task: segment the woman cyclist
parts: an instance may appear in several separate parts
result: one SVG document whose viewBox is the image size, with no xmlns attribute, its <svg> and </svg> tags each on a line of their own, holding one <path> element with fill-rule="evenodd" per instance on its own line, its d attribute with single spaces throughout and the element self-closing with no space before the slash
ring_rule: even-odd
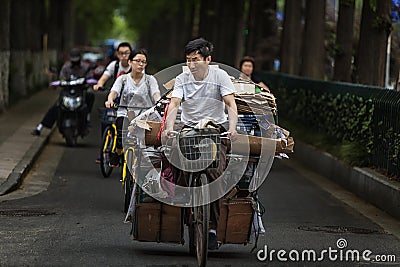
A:
<svg viewBox="0 0 400 267">
<path fill-rule="evenodd" d="M 116 80 L 112 87 L 105 103 L 106 108 L 110 108 L 114 106 L 114 101 L 118 96 L 120 99 L 118 104 L 122 107 L 118 107 L 116 124 L 117 128 L 117 134 L 116 153 L 111 154 L 110 163 L 110 167 L 118 167 L 120 163 L 120 159 L 123 151 L 122 140 L 122 130 L 124 123 L 128 126 L 128 106 L 133 108 L 131 109 L 137 116 L 144 108 L 153 106 L 154 103 L 160 99 L 160 91 L 156 79 L 151 75 L 145 74 L 145 68 L 147 64 L 147 52 L 143 49 L 133 51 L 129 56 L 128 61 L 132 71 L 130 73 L 119 76 Z"/>
</svg>

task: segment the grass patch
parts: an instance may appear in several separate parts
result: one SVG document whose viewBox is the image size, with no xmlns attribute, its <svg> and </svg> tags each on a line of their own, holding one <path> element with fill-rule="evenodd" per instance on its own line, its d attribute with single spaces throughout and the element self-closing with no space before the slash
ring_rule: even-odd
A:
<svg viewBox="0 0 400 267">
<path fill-rule="evenodd" d="M 354 166 L 368 166 L 368 155 L 365 147 L 364 147 L 357 142 L 341 141 L 339 142 L 328 137 L 323 133 L 316 131 L 311 128 L 298 123 L 295 123 L 285 118 L 279 118 L 279 125 L 289 131 L 293 137 L 295 141 L 298 140 L 304 143 L 309 144 L 315 147 L 332 155 L 347 164 Z"/>
</svg>

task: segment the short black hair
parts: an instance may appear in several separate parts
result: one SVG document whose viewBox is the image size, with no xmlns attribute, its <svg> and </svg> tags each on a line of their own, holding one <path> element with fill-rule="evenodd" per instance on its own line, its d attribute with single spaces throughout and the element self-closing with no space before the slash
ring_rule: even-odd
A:
<svg viewBox="0 0 400 267">
<path fill-rule="evenodd" d="M 185 55 L 188 55 L 192 53 L 197 51 L 200 54 L 205 58 L 212 55 L 213 49 L 213 44 L 206 40 L 202 38 L 198 38 L 188 42 L 186 46 L 185 47 Z"/>
<path fill-rule="evenodd" d="M 240 60 L 239 69 L 241 69 L 243 64 L 246 62 L 251 62 L 253 66 L 253 70 L 255 67 L 255 59 L 253 57 L 249 56 L 245 56 Z"/>
<path fill-rule="evenodd" d="M 117 50 L 118 51 L 120 47 L 129 47 L 130 51 L 132 51 L 132 47 L 131 47 L 130 43 L 126 42 L 122 42 L 118 45 Z"/>
<path fill-rule="evenodd" d="M 138 49 L 131 52 L 128 58 L 129 60 L 133 60 L 133 59 L 137 54 L 141 54 L 145 56 L 147 61 L 148 56 L 147 51 L 147 50 L 142 48 L 143 49 Z"/>
</svg>

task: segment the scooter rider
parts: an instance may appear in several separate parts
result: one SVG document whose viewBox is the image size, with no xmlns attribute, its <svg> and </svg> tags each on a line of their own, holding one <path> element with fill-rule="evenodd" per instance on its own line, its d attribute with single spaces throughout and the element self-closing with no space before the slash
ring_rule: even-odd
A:
<svg viewBox="0 0 400 267">
<path fill-rule="evenodd" d="M 74 48 L 70 52 L 69 56 L 70 58 L 62 67 L 59 76 L 59 80 L 69 80 L 72 76 L 77 77 L 93 78 L 93 73 L 89 64 L 81 61 L 81 55 L 79 50 Z M 43 127 L 52 128 L 57 119 L 57 100 L 49 109 L 46 113 L 42 120 L 37 126 L 31 133 L 32 135 L 39 136 Z M 88 109 L 88 115 L 87 120 L 89 124 L 90 121 L 90 113 L 92 109 L 94 102 L 94 94 L 88 90 L 86 93 L 86 102 Z"/>
</svg>

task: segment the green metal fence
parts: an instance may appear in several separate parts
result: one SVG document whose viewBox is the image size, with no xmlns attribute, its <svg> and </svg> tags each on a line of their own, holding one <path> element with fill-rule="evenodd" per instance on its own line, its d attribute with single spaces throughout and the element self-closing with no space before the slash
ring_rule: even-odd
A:
<svg viewBox="0 0 400 267">
<path fill-rule="evenodd" d="M 287 99 L 278 99 L 278 102 L 289 101 L 292 105 L 298 101 L 305 101 L 300 99 L 290 99 L 293 91 L 293 98 L 300 96 L 295 94 L 299 89 L 305 90 L 306 94 L 318 98 L 325 94 L 333 95 L 333 97 L 319 99 L 318 101 L 331 101 L 338 95 L 344 95 L 348 94 L 360 97 L 365 101 L 372 101 L 372 118 L 368 125 L 371 129 L 372 138 L 369 136 L 363 136 L 372 140 L 371 149 L 368 153 L 370 165 L 386 171 L 387 175 L 400 178 L 400 92 L 386 89 L 379 87 L 370 86 L 347 83 L 313 80 L 295 76 L 286 75 L 281 73 L 271 72 L 260 73 L 261 78 L 267 83 L 273 93 L 279 97 L 280 88 L 285 88 L 285 92 L 290 92 L 283 95 Z M 300 118 L 304 124 L 311 125 L 313 120 L 322 120 L 315 107 L 306 107 L 309 111 L 305 111 L 307 117 Z M 363 143 L 369 143 L 371 140 L 363 140 Z M 335 103 L 330 102 L 325 105 L 334 105 Z M 281 117 L 285 111 L 280 110 Z M 346 116 L 346 114 L 338 114 L 338 116 Z M 341 120 L 345 121 L 346 117 Z M 362 134 L 359 138 L 363 138 Z"/>
<path fill-rule="evenodd" d="M 374 149 L 371 156 L 373 165 L 378 167 L 386 171 L 388 175 L 392 175 L 400 177 L 400 92 L 389 90 L 385 90 L 374 97 L 373 101 L 374 105 L 374 114 L 373 118 L 374 124 L 373 130 L 374 136 Z"/>
</svg>

